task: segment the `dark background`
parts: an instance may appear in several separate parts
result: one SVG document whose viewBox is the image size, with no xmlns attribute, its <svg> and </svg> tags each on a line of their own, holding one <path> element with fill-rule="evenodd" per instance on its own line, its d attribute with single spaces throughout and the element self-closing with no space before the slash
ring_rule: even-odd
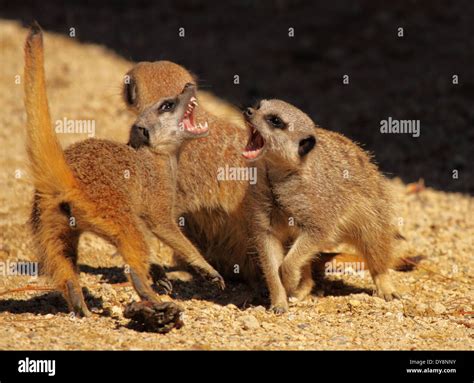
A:
<svg viewBox="0 0 474 383">
<path fill-rule="evenodd" d="M 406 182 L 412 182 L 424 177 L 427 186 L 449 191 L 474 192 L 474 181 L 471 155 L 474 145 L 474 1 L 325 1 L 318 2 L 281 0 L 267 3 L 254 1 L 213 2 L 196 1 L 134 1 L 127 4 L 121 1 L 84 1 L 73 3 L 58 1 L 0 1 L 0 18 L 21 20 L 26 26 L 35 18 L 45 30 L 68 34 L 70 27 L 76 27 L 76 37 L 81 41 L 103 44 L 128 59 L 136 61 L 168 59 L 183 65 L 199 76 L 202 86 L 238 105 L 246 105 L 261 97 L 285 99 L 303 109 L 323 127 L 341 132 L 363 144 L 365 148 L 373 152 L 383 171 L 390 176 L 399 176 Z M 380 120 L 390 117 L 396 119 L 421 120 L 421 136 L 415 139 L 409 134 L 380 134 Z M 342 85 L 343 74 L 350 75 L 350 85 Z M 452 85 L 452 75 L 459 75 L 459 85 Z M 459 179 L 452 179 L 452 169 L 459 169 Z M 398 27 L 404 27 L 404 38 L 397 37 Z M 234 74 L 240 75 L 240 85 L 233 85 Z M 185 39 L 178 36 L 179 27 L 185 28 Z M 295 38 L 288 37 L 289 27 L 295 28 Z"/>
</svg>

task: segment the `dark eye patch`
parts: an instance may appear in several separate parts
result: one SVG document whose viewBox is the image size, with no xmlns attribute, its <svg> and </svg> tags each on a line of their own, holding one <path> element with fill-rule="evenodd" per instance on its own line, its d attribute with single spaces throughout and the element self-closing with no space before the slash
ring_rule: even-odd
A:
<svg viewBox="0 0 474 383">
<path fill-rule="evenodd" d="M 285 129 L 287 126 L 287 124 L 278 116 L 274 114 L 270 114 L 265 116 L 265 119 L 270 126 L 274 128 L 281 129 Z"/>
<path fill-rule="evenodd" d="M 158 108 L 158 112 L 161 113 L 170 112 L 174 110 L 177 104 L 177 100 L 175 99 L 170 99 L 163 101 L 159 106 Z"/>
</svg>

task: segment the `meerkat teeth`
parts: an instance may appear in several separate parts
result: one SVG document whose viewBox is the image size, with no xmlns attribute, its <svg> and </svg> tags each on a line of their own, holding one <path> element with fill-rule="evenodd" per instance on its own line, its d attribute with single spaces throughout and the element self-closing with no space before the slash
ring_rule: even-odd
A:
<svg viewBox="0 0 474 383">
<path fill-rule="evenodd" d="M 253 150 L 248 150 L 243 152 L 244 157 L 249 158 L 247 159 L 252 159 L 256 158 L 259 154 L 261 150 L 262 149 L 255 149 Z"/>
</svg>

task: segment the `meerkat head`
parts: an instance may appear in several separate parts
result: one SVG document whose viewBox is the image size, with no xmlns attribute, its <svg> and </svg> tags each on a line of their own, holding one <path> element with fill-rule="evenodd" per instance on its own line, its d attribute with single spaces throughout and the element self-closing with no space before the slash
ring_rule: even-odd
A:
<svg viewBox="0 0 474 383">
<path fill-rule="evenodd" d="M 274 159 L 280 163 L 283 161 L 292 164 L 298 164 L 314 147 L 316 143 L 315 132 L 315 124 L 306 114 L 297 108 L 281 100 L 262 100 L 254 107 L 245 108 L 244 117 L 247 123 L 249 130 L 249 139 L 246 147 L 242 154 L 248 160 L 253 161 L 265 156 L 270 159 Z"/>
<path fill-rule="evenodd" d="M 141 62 L 136 65 L 126 74 L 123 89 L 123 98 L 128 108 L 137 114 L 140 113 L 153 104 L 162 99 L 175 97 L 180 94 L 186 83 L 196 83 L 194 76 L 184 68 L 177 64 L 167 61 L 158 61 L 156 62 Z"/>
<path fill-rule="evenodd" d="M 167 97 L 162 99 L 144 110 L 138 117 L 131 129 L 129 141 L 129 145 L 136 149 L 146 146 L 156 151 L 164 152 L 162 151 L 172 152 L 178 149 L 180 145 L 184 140 L 206 136 L 208 132 L 208 125 L 203 126 L 195 124 L 194 110 L 197 104 L 196 93 L 196 85 L 187 82 L 179 95 L 171 98 Z"/>
</svg>

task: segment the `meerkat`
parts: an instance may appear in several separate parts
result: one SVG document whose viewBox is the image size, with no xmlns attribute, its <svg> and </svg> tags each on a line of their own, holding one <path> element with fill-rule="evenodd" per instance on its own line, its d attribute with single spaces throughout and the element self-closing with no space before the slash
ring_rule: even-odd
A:
<svg viewBox="0 0 474 383">
<path fill-rule="evenodd" d="M 42 32 L 36 24 L 30 31 L 25 44 L 25 104 L 27 115 L 27 152 L 30 160 L 35 192 L 31 221 L 35 240 L 44 270 L 63 294 L 71 310 L 82 316 L 90 316 L 79 282 L 77 264 L 77 247 L 80 234 L 85 231 L 93 232 L 115 245 L 130 269 L 130 280 L 141 299 L 160 303 L 149 282 L 149 252 L 144 230 L 149 229 L 158 239 L 172 248 L 188 262 L 222 288 L 224 284 L 223 278 L 202 256 L 180 230 L 175 219 L 176 169 L 181 146 L 185 140 L 202 137 L 208 133 L 208 127 L 197 125 L 195 119 L 196 98 L 194 85 L 190 83 L 183 84 L 182 90 L 173 97 L 164 97 L 141 113 L 131 130 L 129 145 L 96 139 L 89 139 L 75 144 L 63 151 L 52 128 L 46 92 L 44 74 Z M 173 303 L 165 302 L 163 308 L 169 307 Z"/>
<path fill-rule="evenodd" d="M 197 91 L 198 105 L 195 109 L 196 123 L 209 126 L 209 136 L 204 140 L 192 140 L 182 150 L 178 167 L 178 181 L 176 201 L 176 211 L 186 222 L 186 232 L 198 246 L 209 261 L 227 279 L 243 279 L 249 282 L 258 281 L 259 270 L 254 251 L 248 242 L 249 234 L 246 215 L 249 181 L 220 179 L 219 173 L 227 168 L 238 169 L 247 169 L 248 165 L 241 155 L 241 148 L 247 139 L 247 130 L 240 111 L 205 92 Z M 126 75 L 123 91 L 125 104 L 136 115 L 163 97 L 172 97 L 177 96 L 186 82 L 196 82 L 195 76 L 180 65 L 167 61 L 137 63 Z"/>
<path fill-rule="evenodd" d="M 353 245 L 363 257 L 374 280 L 377 295 L 387 300 L 399 297 L 391 281 L 388 269 L 392 266 L 394 240 L 398 235 L 392 216 L 392 201 L 386 180 L 378 170 L 367 153 L 352 141 L 340 134 L 319 128 L 303 111 L 281 100 L 262 100 L 255 108 L 249 107 L 243 112 L 249 128 L 249 140 L 242 154 L 248 161 L 262 162 L 267 170 L 258 180 L 253 204 L 255 237 L 263 271 L 270 293 L 272 310 L 280 314 L 288 309 L 288 297 L 292 300 L 305 299 L 313 287 L 310 264 L 312 259 L 323 249 L 334 247 L 343 242 Z M 290 240 L 293 244 L 285 255 L 284 244 Z"/>
<path fill-rule="evenodd" d="M 247 142 L 248 137 L 247 128 L 241 111 L 210 93 L 199 90 L 197 94 L 199 105 L 197 116 L 198 123 L 208 123 L 211 132 L 207 140 L 191 141 L 183 150 L 178 169 L 177 211 L 186 218 L 186 232 L 200 248 L 206 257 L 226 279 L 244 280 L 254 287 L 259 283 L 261 276 L 256 246 L 252 238 L 253 213 L 251 207 L 252 194 L 249 182 L 229 181 L 218 181 L 216 172 L 227 164 L 231 167 L 245 168 L 249 166 L 241 155 L 242 146 Z M 169 61 L 139 62 L 126 74 L 123 89 L 123 99 L 128 109 L 135 114 L 164 97 L 176 95 L 186 82 L 197 82 L 196 76 L 180 65 Z M 335 253 L 316 259 L 315 270 L 322 268 L 327 261 L 344 262 L 348 259 L 352 262 L 364 262 L 363 258 L 358 254 Z M 265 174 L 264 169 L 257 163 L 257 174 Z"/>
</svg>

